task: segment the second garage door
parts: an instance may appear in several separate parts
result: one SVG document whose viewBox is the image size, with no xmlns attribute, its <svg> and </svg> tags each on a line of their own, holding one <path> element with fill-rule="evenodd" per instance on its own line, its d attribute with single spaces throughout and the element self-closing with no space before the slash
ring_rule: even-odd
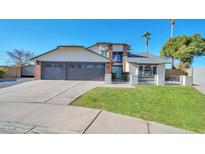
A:
<svg viewBox="0 0 205 154">
<path fill-rule="evenodd" d="M 84 63 L 67 63 L 66 68 L 66 79 L 69 80 L 98 80 L 103 81 L 104 79 L 104 64 L 100 64 Z"/>
</svg>

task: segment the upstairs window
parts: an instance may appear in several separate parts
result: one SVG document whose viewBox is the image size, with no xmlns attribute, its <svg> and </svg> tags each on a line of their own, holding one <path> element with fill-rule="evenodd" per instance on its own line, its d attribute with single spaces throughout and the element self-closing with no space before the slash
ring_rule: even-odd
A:
<svg viewBox="0 0 205 154">
<path fill-rule="evenodd" d="M 112 60 L 117 63 L 122 63 L 122 53 L 118 52 L 113 52 L 112 56 Z"/>
<path fill-rule="evenodd" d="M 108 52 L 105 50 L 101 50 L 101 55 L 105 57 L 108 57 Z"/>
</svg>

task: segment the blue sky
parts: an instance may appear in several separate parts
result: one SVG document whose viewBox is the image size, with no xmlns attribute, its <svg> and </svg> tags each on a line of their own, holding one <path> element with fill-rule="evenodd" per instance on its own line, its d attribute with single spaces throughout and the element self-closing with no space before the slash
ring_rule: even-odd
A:
<svg viewBox="0 0 205 154">
<path fill-rule="evenodd" d="M 129 20 L 0 20 L 0 65 L 7 65 L 8 58 L 5 51 L 9 51 L 13 49 L 23 49 L 32 51 L 36 55 L 37 55 L 52 49 L 59 45 L 80 45 L 89 46 L 97 42 L 102 41 L 119 42 L 131 44 L 133 52 L 145 50 L 145 44 L 142 35 L 144 32 L 149 31 L 151 34 L 151 39 L 149 43 L 149 51 L 154 54 L 159 55 L 162 46 L 170 36 L 170 26 L 169 21 L 161 19 L 157 20 L 154 19 L 150 20 L 147 19 L 143 20 Z M 175 20 L 175 30 L 174 35 L 177 35 L 199 33 L 203 36 L 205 36 L 205 20 Z M 199 58 L 195 58 L 193 65 L 195 67 L 205 67 L 205 57 L 201 57 Z"/>
</svg>

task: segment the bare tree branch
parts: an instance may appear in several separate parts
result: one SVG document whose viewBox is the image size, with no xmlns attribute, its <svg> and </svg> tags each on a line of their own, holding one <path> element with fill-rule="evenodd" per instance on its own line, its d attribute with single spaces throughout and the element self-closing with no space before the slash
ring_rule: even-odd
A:
<svg viewBox="0 0 205 154">
<path fill-rule="evenodd" d="M 28 65 L 32 62 L 29 60 L 33 57 L 33 53 L 29 51 L 26 51 L 22 49 L 21 50 L 17 49 L 13 49 L 12 51 L 7 51 L 7 54 L 12 62 L 17 66 L 21 66 L 19 67 L 23 66 Z"/>
</svg>

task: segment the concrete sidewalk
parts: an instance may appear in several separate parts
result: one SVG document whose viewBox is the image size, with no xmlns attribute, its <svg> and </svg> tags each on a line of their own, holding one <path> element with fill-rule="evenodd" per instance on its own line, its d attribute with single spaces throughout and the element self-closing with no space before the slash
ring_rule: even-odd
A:
<svg viewBox="0 0 205 154">
<path fill-rule="evenodd" d="M 26 133 L 43 134 L 60 134 L 68 134 L 72 133 L 81 134 L 87 133 L 85 134 L 189 134 L 193 132 L 191 132 L 176 128 L 164 125 L 154 122 L 147 121 L 140 119 L 104 111 L 93 109 L 78 107 L 63 105 L 35 103 L 0 103 L 0 133 L 8 133 L 10 134 L 15 133 L 22 134 Z"/>
<path fill-rule="evenodd" d="M 102 111 L 95 120 L 85 132 L 85 133 L 90 134 L 192 134 L 193 132 L 188 131 L 181 129 L 165 125 L 154 122 L 144 120 L 137 118 L 132 117 L 118 114 L 105 111 Z"/>
<path fill-rule="evenodd" d="M 195 88 L 199 91 L 205 95 L 205 86 L 194 86 L 194 88 Z"/>
</svg>

